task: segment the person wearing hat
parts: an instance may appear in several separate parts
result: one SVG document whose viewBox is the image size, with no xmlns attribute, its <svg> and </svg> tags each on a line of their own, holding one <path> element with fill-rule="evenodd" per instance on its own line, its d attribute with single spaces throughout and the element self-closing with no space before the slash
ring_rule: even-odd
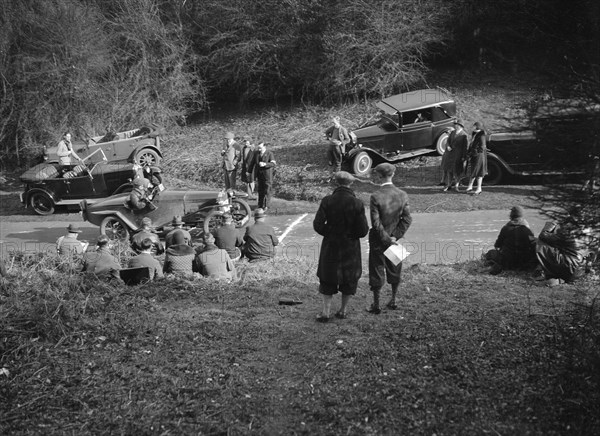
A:
<svg viewBox="0 0 600 436">
<path fill-rule="evenodd" d="M 322 296 L 322 308 L 321 313 L 317 318 L 317 322 L 329 322 L 333 295 L 341 291 L 342 297 L 340 309 L 335 314 L 336 318 L 344 319 L 347 315 L 347 306 L 352 296 L 356 294 L 358 281 L 362 274 L 362 264 L 360 238 L 366 236 L 369 229 L 363 203 L 356 196 L 350 186 L 355 179 L 352 175 L 344 171 L 338 171 L 334 176 L 337 186 L 333 193 L 323 198 L 313 221 L 313 227 L 316 232 L 323 237 L 319 258 L 317 273 L 319 280 L 319 292 Z"/>
<path fill-rule="evenodd" d="M 165 250 L 163 245 L 158 236 L 153 230 L 152 225 L 152 220 L 148 217 L 144 217 L 141 221 L 141 229 L 131 237 L 131 247 L 136 253 L 140 253 L 142 250 L 142 241 L 147 238 L 151 240 L 153 244 L 153 249 L 151 250 L 158 255 L 162 254 Z"/>
<path fill-rule="evenodd" d="M 67 228 L 67 234 L 58 238 L 56 244 L 58 254 L 62 256 L 66 256 L 81 255 L 87 250 L 89 243 L 85 241 L 79 241 L 78 238 L 81 231 L 77 225 L 73 224 L 69 224 Z"/>
<path fill-rule="evenodd" d="M 188 276 L 192 275 L 195 269 L 194 264 L 196 253 L 194 249 L 185 243 L 184 235 L 180 229 L 175 231 L 173 238 L 173 244 L 166 251 L 164 266 L 164 274 L 172 274 L 180 276 Z"/>
<path fill-rule="evenodd" d="M 280 243 L 272 226 L 268 225 L 265 221 L 266 214 L 263 208 L 257 208 L 254 213 L 255 224 L 247 227 L 243 238 L 244 242 L 242 249 L 243 255 L 248 258 L 250 262 L 262 261 L 272 259 L 275 255 L 275 247 Z"/>
<path fill-rule="evenodd" d="M 58 144 L 57 149 L 57 155 L 59 159 L 59 164 L 61 165 L 70 166 L 72 163 L 72 158 L 74 158 L 81 162 L 81 159 L 73 149 L 71 139 L 71 135 L 69 132 L 65 132 L 62 139 Z"/>
<path fill-rule="evenodd" d="M 152 255 L 153 242 L 150 238 L 146 238 L 141 241 L 140 246 L 141 250 L 139 254 L 131 258 L 128 263 L 128 268 L 140 268 L 144 267 L 148 268 L 150 280 L 159 279 L 164 278 L 163 269 L 159 261 Z"/>
<path fill-rule="evenodd" d="M 229 213 L 225 213 L 223 216 L 224 223 L 214 232 L 215 244 L 218 248 L 226 250 L 230 258 L 234 261 L 238 260 L 241 256 L 241 251 L 238 247 L 242 246 L 244 241 L 242 236 L 236 228 L 233 220 L 233 216 Z"/>
<path fill-rule="evenodd" d="M 397 308 L 397 295 L 401 279 L 402 261 L 397 266 L 384 256 L 384 251 L 398 240 L 403 237 L 412 222 L 407 193 L 393 185 L 392 180 L 395 170 L 395 166 L 389 163 L 382 163 L 375 167 L 373 174 L 374 182 L 380 182 L 380 188 L 370 196 L 370 208 L 371 228 L 369 232 L 369 285 L 373 295 L 373 302 L 368 311 L 373 314 L 381 313 L 380 304 L 380 293 L 386 278 L 392 289 L 392 296 L 386 307 L 393 310 Z"/>
<path fill-rule="evenodd" d="M 117 258 L 110 253 L 109 238 L 105 235 L 100 235 L 97 240 L 96 247 L 96 251 L 85 253 L 84 260 L 83 272 L 93 274 L 102 280 L 105 280 L 121 282 L 122 281 L 119 274 L 121 267 Z"/>
<path fill-rule="evenodd" d="M 165 247 L 168 248 L 173 244 L 173 236 L 175 231 L 179 230 L 183 233 L 185 242 L 188 245 L 192 246 L 192 239 L 191 235 L 188 230 L 183 229 L 184 223 L 181 216 L 174 216 L 172 222 L 173 229 L 165 236 Z"/>
<path fill-rule="evenodd" d="M 522 207 L 517 205 L 511 208 L 509 215 L 510 221 L 503 226 L 494 245 L 495 248 L 489 251 L 485 255 L 485 260 L 491 267 L 489 272 L 494 275 L 498 274 L 504 270 L 515 270 L 532 268 L 535 264 L 535 238 L 524 216 L 524 211 Z"/>
<path fill-rule="evenodd" d="M 469 183 L 466 192 L 475 195 L 479 195 L 482 191 L 482 183 L 484 176 L 488 174 L 487 163 L 486 133 L 481 122 L 474 122 L 474 124 L 471 143 L 468 150 Z M 473 191 L 473 185 L 476 179 L 477 181 L 477 187 L 475 191 Z"/>
<path fill-rule="evenodd" d="M 205 245 L 204 249 L 196 255 L 196 268 L 203 276 L 214 279 L 236 280 L 237 276 L 235 265 L 226 250 L 222 249 L 215 245 L 215 238 L 210 232 L 204 236 Z"/>
<path fill-rule="evenodd" d="M 443 191 L 447 192 L 451 189 L 458 193 L 460 180 L 463 177 L 467 154 L 468 146 L 468 138 L 464 129 L 464 125 L 461 119 L 457 119 L 454 123 L 454 129 L 450 134 L 445 152 L 442 161 L 443 180 L 445 184 Z"/>
<path fill-rule="evenodd" d="M 136 177 L 132 182 L 133 188 L 129 195 L 128 202 L 128 206 L 134 211 L 138 211 L 142 210 L 146 208 L 150 202 L 147 196 L 147 188 L 150 182 L 146 178 L 142 177 Z"/>
<path fill-rule="evenodd" d="M 225 136 L 225 146 L 221 153 L 222 159 L 222 166 L 224 174 L 225 188 L 227 190 L 235 190 L 237 166 L 239 159 L 239 152 L 237 149 L 237 144 L 235 140 L 235 135 L 231 132 L 227 132 Z"/>
<path fill-rule="evenodd" d="M 326 139 L 329 141 L 329 148 L 327 153 L 329 165 L 332 166 L 332 179 L 334 174 L 340 171 L 346 144 L 350 142 L 350 137 L 346 128 L 341 125 L 339 116 L 336 115 L 331 118 L 333 125 L 328 128 L 325 132 Z"/>
<path fill-rule="evenodd" d="M 241 177 L 242 181 L 246 184 L 246 191 L 249 200 L 255 200 L 254 193 L 256 177 L 256 166 L 250 173 L 249 168 L 255 153 L 255 149 L 254 145 L 252 145 L 249 137 L 244 137 L 243 144 L 241 151 L 241 160 L 242 164 L 241 171 Z"/>
<path fill-rule="evenodd" d="M 253 158 L 248 169 L 250 173 L 256 170 L 256 174 L 258 197 L 258 207 L 267 210 L 269 206 L 271 195 L 271 189 L 273 182 L 273 174 L 276 163 L 272 151 L 268 150 L 267 149 L 265 144 L 261 142 L 257 145 L 257 149 L 254 154 Z"/>
</svg>

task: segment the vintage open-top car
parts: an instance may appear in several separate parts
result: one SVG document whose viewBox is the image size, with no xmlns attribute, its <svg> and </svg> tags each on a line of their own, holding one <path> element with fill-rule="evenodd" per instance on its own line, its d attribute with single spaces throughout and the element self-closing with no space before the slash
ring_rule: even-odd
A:
<svg viewBox="0 0 600 436">
<path fill-rule="evenodd" d="M 79 206 L 81 199 L 87 199 L 89 204 L 93 202 L 119 192 L 129 192 L 132 188 L 131 181 L 135 178 L 141 168 L 138 164 L 124 163 L 119 164 L 107 163 L 104 159 L 99 162 L 92 162 L 92 158 L 98 155 L 102 156 L 102 150 L 97 150 L 94 155 L 90 155 L 88 159 L 76 165 L 64 165 L 45 163 L 34 166 L 23 173 L 19 179 L 25 184 L 24 192 L 20 194 L 22 203 L 39 215 L 47 215 L 52 214 L 57 206 Z"/>
<path fill-rule="evenodd" d="M 236 198 L 232 191 L 219 191 L 165 190 L 161 192 L 156 190 L 151 195 L 151 206 L 141 210 L 134 210 L 128 205 L 129 194 L 121 194 L 112 196 L 102 201 L 92 204 L 84 200 L 80 205 L 82 212 L 83 219 L 100 227 L 100 233 L 106 235 L 110 238 L 124 240 L 141 228 L 141 222 L 144 217 L 149 217 L 157 231 L 168 231 L 174 216 L 181 216 L 187 229 L 200 229 L 204 232 L 211 232 L 223 224 L 223 214 L 227 212 L 232 214 L 236 227 L 241 228 L 248 224 L 251 211 L 250 207 L 243 199 Z"/>
<path fill-rule="evenodd" d="M 379 101 L 376 105 L 380 110 L 378 120 L 372 123 L 368 122 L 360 128 L 350 132 L 352 142 L 346 146 L 346 153 L 344 160 L 355 174 L 366 175 L 372 167 L 383 162 L 393 163 L 421 155 L 436 153 L 442 155 L 445 151 L 449 134 L 453 128 L 453 123 L 456 118 L 456 104 L 446 93 L 436 89 L 424 89 L 392 96 Z"/>
<path fill-rule="evenodd" d="M 160 148 L 160 139 L 159 135 L 162 134 L 162 129 L 157 126 L 153 125 L 116 133 L 110 132 L 102 136 L 90 137 L 86 142 L 82 141 L 73 141 L 73 148 L 79 157 L 83 159 L 90 155 L 99 149 L 103 150 L 109 162 L 128 162 L 137 163 L 143 166 L 147 165 L 152 166 L 159 165 L 162 154 Z M 50 163 L 58 163 L 57 146 L 45 148 L 44 155 L 44 160 Z"/>
</svg>

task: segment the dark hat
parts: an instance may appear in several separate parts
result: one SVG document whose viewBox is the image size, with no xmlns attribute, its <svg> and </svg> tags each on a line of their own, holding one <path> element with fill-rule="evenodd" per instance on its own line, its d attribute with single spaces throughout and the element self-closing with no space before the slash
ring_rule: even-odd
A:
<svg viewBox="0 0 600 436">
<path fill-rule="evenodd" d="M 97 239 L 97 245 L 99 246 L 103 246 L 109 243 L 110 240 L 109 240 L 108 236 L 104 235 L 100 235 Z"/>
<path fill-rule="evenodd" d="M 234 139 L 235 137 L 234 133 L 230 132 L 227 132 L 225 135 L 225 139 Z"/>
<path fill-rule="evenodd" d="M 69 224 L 69 226 L 67 228 L 68 232 L 71 233 L 80 233 L 81 231 L 77 226 L 73 224 Z"/>
<path fill-rule="evenodd" d="M 524 216 L 524 209 L 520 206 L 513 206 L 510 212 L 510 218 L 513 219 L 520 218 Z"/>
<path fill-rule="evenodd" d="M 345 186 L 349 186 L 355 179 L 355 177 L 349 173 L 345 171 L 340 171 L 335 173 L 334 178 L 335 176 L 335 181 L 340 185 Z"/>
<path fill-rule="evenodd" d="M 182 231 L 180 230 L 176 230 L 173 234 L 173 245 L 178 245 L 185 244 L 185 237 Z"/>
<path fill-rule="evenodd" d="M 144 217 L 143 219 L 142 217 L 141 224 L 143 226 L 151 226 L 152 224 L 152 220 L 148 217 Z"/>
<path fill-rule="evenodd" d="M 458 118 L 454 121 L 455 126 L 456 125 L 459 125 L 464 128 L 464 124 L 462 119 Z"/>
<path fill-rule="evenodd" d="M 378 165 L 373 169 L 381 176 L 384 177 L 389 177 L 394 175 L 396 169 L 394 165 L 386 162 Z"/>
<path fill-rule="evenodd" d="M 266 216 L 266 214 L 263 208 L 257 208 L 254 213 L 254 217 L 257 218 L 261 218 Z"/>
<path fill-rule="evenodd" d="M 479 130 L 484 130 L 484 126 L 482 122 L 478 121 L 474 123 L 474 127 Z"/>
<path fill-rule="evenodd" d="M 174 216 L 172 221 L 172 225 L 182 225 L 185 223 L 182 220 L 181 216 Z"/>
</svg>

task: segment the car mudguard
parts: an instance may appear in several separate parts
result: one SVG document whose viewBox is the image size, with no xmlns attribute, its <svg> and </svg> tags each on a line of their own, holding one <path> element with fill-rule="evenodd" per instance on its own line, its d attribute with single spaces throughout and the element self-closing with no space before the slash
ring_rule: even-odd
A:
<svg viewBox="0 0 600 436">
<path fill-rule="evenodd" d="M 141 145 L 135 148 L 130 155 L 128 160 L 134 160 L 137 153 L 143 149 L 147 148 L 152 150 L 156 152 L 159 156 L 159 157 L 164 158 L 164 157 L 161 151 L 156 146 L 147 144 L 145 145 Z"/>
<path fill-rule="evenodd" d="M 488 151 L 487 153 L 487 157 L 488 161 L 493 160 L 503 167 L 506 172 L 512 175 L 517 174 L 519 173 L 515 171 L 515 170 L 511 168 L 511 166 L 500 157 L 494 153 Z"/>
<path fill-rule="evenodd" d="M 29 190 L 23 195 L 24 200 L 23 202 L 28 209 L 29 205 L 29 200 L 30 196 L 34 193 L 39 192 L 43 193 L 49 196 L 55 204 L 59 202 L 61 200 L 57 199 L 57 198 L 56 194 L 52 191 L 36 187 Z"/>
</svg>

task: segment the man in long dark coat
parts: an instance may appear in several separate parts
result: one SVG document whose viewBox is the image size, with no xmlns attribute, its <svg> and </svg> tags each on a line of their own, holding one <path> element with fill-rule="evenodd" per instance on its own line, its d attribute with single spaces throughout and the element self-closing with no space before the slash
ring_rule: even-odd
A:
<svg viewBox="0 0 600 436">
<path fill-rule="evenodd" d="M 350 186 L 354 179 L 352 175 L 344 171 L 339 171 L 334 176 L 338 186 L 331 195 L 324 197 L 321 202 L 313 222 L 314 230 L 324 237 L 320 252 L 319 263 L 317 272 L 320 282 L 319 291 L 322 295 L 323 303 L 322 313 L 316 319 L 320 322 L 327 322 L 330 318 L 332 296 L 338 292 L 342 292 L 342 300 L 340 309 L 335 316 L 339 318 L 346 318 L 347 305 L 350 299 L 356 292 L 358 281 L 362 274 L 362 268 L 360 238 L 366 236 L 368 228 L 364 205 L 355 195 Z"/>
<path fill-rule="evenodd" d="M 446 192 L 453 188 L 453 190 L 458 192 L 460 180 L 464 174 L 464 166 L 467 158 L 468 144 L 468 139 L 462 120 L 457 119 L 454 124 L 454 129 L 450 134 L 447 147 L 442 162 L 443 179 L 447 185 L 442 189 Z"/>
<path fill-rule="evenodd" d="M 248 175 L 251 175 L 256 170 L 256 175 L 258 198 L 258 207 L 267 211 L 269 206 L 271 195 L 271 190 L 273 182 L 273 174 L 276 163 L 272 151 L 266 149 L 266 145 L 263 143 L 259 143 L 255 152 L 252 160 L 248 168 Z"/>
<path fill-rule="evenodd" d="M 373 296 L 373 303 L 367 311 L 378 315 L 381 311 L 379 303 L 380 292 L 387 276 L 387 282 L 392 286 L 392 296 L 386 307 L 393 310 L 397 308 L 397 294 L 401 279 L 402 261 L 397 266 L 384 256 L 384 251 L 405 235 L 412 222 L 409 207 L 407 194 L 393 185 L 392 180 L 395 170 L 395 166 L 389 163 L 383 163 L 374 168 L 374 175 L 381 183 L 379 190 L 371 195 L 370 203 L 371 229 L 369 233 L 369 283 Z"/>
</svg>

